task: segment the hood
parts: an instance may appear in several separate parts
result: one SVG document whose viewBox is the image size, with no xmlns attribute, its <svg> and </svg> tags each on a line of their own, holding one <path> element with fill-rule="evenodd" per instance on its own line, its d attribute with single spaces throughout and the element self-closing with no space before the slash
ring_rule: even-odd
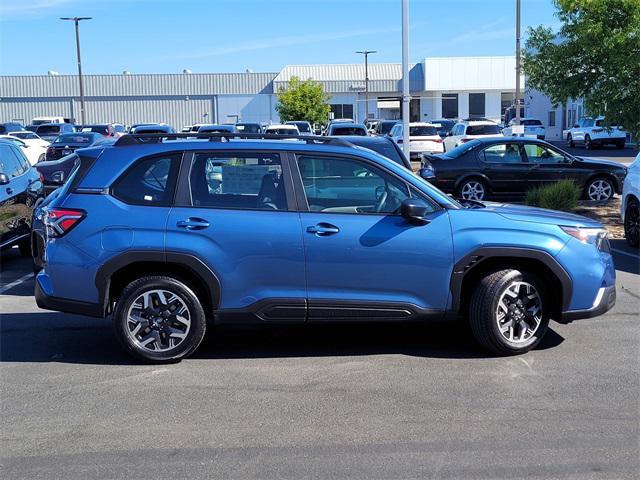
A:
<svg viewBox="0 0 640 480">
<path fill-rule="evenodd" d="M 491 210 L 500 215 L 511 220 L 556 225 L 580 227 L 602 228 L 602 225 L 596 221 L 586 217 L 570 213 L 521 205 L 497 203 L 498 202 L 483 202 L 487 210 Z"/>
<path fill-rule="evenodd" d="M 619 162 L 609 160 L 600 158 L 586 157 L 577 157 L 580 161 L 588 165 L 605 165 L 609 166 L 618 167 L 622 169 L 626 169 L 626 165 Z"/>
</svg>

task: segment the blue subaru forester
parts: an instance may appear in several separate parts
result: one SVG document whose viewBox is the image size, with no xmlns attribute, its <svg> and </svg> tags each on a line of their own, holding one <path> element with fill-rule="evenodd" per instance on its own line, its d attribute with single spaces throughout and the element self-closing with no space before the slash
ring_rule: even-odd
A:
<svg viewBox="0 0 640 480">
<path fill-rule="evenodd" d="M 39 213 L 44 225 L 37 254 L 43 268 L 37 276 L 35 297 L 40 308 L 100 317 L 112 315 L 119 340 L 130 354 L 149 362 L 173 362 L 192 354 L 202 340 L 208 323 L 255 321 L 265 323 L 424 321 L 466 318 L 478 343 L 492 352 L 505 355 L 523 353 L 537 346 L 552 319 L 564 323 L 603 314 L 615 304 L 615 271 L 605 230 L 599 224 L 580 216 L 519 206 L 480 202 L 458 203 L 405 168 L 369 150 L 338 139 L 306 137 L 291 141 L 212 135 L 204 139 L 191 139 L 177 135 L 126 135 L 114 145 L 80 150 L 74 174 Z"/>
</svg>

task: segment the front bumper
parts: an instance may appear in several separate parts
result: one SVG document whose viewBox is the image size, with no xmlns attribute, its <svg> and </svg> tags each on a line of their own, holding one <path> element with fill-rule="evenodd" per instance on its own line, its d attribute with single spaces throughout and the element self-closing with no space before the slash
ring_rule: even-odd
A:
<svg viewBox="0 0 640 480">
<path fill-rule="evenodd" d="M 601 287 L 598 291 L 596 298 L 592 307 L 588 309 L 566 311 L 562 313 L 562 319 L 561 323 L 568 323 L 575 320 L 592 318 L 603 314 L 610 310 L 615 305 L 616 299 L 616 291 L 615 284 L 607 287 Z"/>
</svg>

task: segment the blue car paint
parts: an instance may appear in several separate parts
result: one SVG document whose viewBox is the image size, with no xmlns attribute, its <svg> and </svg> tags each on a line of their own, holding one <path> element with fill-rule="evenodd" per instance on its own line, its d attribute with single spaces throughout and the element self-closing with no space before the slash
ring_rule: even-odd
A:
<svg viewBox="0 0 640 480">
<path fill-rule="evenodd" d="M 136 159 L 159 153 L 207 150 L 268 150 L 344 154 L 373 160 L 445 207 L 431 214 L 427 225 L 413 225 L 397 215 L 357 215 L 311 212 L 231 210 L 189 207 L 167 207 L 127 205 L 108 195 L 88 195 L 73 193 L 58 196 L 49 206 L 84 209 L 88 217 L 64 237 L 47 241 L 46 250 L 47 263 L 37 278 L 40 288 L 48 295 L 85 302 L 97 302 L 96 271 L 108 260 L 125 251 L 142 249 L 190 253 L 205 262 L 215 273 L 221 284 L 219 308 L 241 308 L 265 298 L 379 300 L 414 304 L 424 309 L 447 310 L 452 303 L 450 281 L 454 264 L 478 247 L 517 247 L 543 251 L 555 258 L 574 283 L 569 310 L 590 309 L 599 288 L 615 284 L 615 270 L 611 256 L 573 238 L 560 229 L 559 225 L 598 227 L 597 223 L 583 217 L 525 207 L 494 204 L 475 209 L 464 208 L 428 183 L 397 164 L 366 149 L 276 141 L 212 143 L 189 141 L 121 147 L 110 146 L 87 150 L 85 155 L 100 157 L 80 182 L 78 188 L 108 188 Z M 176 223 L 191 216 L 210 222 L 210 229 L 196 232 L 175 229 Z M 322 222 L 334 224 L 340 229 L 340 235 L 319 238 L 306 232 L 306 228 Z"/>
</svg>

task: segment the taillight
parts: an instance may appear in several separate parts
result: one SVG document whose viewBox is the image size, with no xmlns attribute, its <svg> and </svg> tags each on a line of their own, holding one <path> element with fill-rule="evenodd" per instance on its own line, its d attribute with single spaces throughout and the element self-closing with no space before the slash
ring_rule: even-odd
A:
<svg viewBox="0 0 640 480">
<path fill-rule="evenodd" d="M 434 142 L 438 143 L 442 143 L 443 141 L 440 137 L 439 139 L 431 140 Z"/>
<path fill-rule="evenodd" d="M 44 219 L 48 237 L 61 237 L 67 233 L 84 219 L 86 215 L 86 211 L 73 209 L 52 208 L 47 210 Z"/>
</svg>

